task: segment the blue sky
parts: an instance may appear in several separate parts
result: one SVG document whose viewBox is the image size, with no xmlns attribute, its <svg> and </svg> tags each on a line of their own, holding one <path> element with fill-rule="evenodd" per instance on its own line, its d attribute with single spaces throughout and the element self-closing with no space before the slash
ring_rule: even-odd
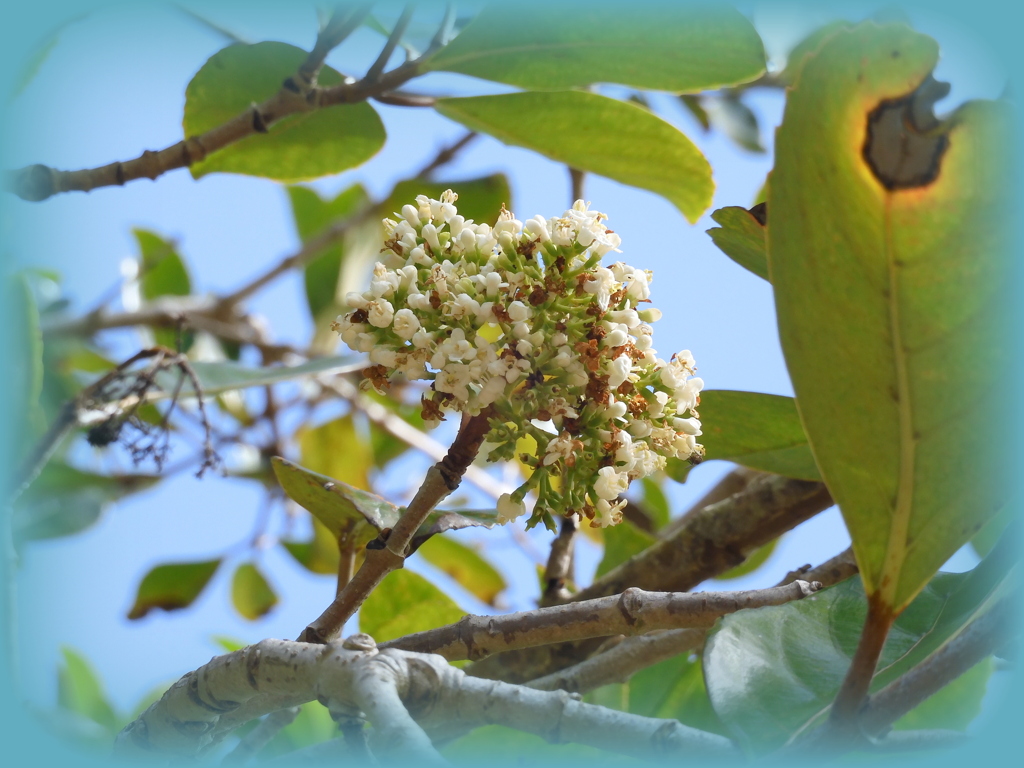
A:
<svg viewBox="0 0 1024 768">
<path fill-rule="evenodd" d="M 20 568 L 18 613 L 22 682 L 33 702 L 53 703 L 60 645 L 72 645 L 93 661 L 117 707 L 129 709 L 149 690 L 201 664 L 217 651 L 209 637 L 220 633 L 252 642 L 263 637 L 293 637 L 331 599 L 332 579 L 307 575 L 279 547 L 263 553 L 261 562 L 283 603 L 261 622 L 244 622 L 229 606 L 230 569 L 224 567 L 193 608 L 129 623 L 124 618 L 140 575 L 157 563 L 213 557 L 247 538 L 262 497 L 256 484 L 231 479 L 196 479 L 186 472 L 115 507 L 94 527 L 75 537 L 30 545 Z M 197 182 L 178 170 L 152 182 L 59 196 L 39 205 L 10 200 L 2 209 L 2 235 L 19 262 L 58 268 L 77 311 L 87 310 L 118 281 L 120 261 L 135 254 L 130 228 L 143 227 L 178 239 L 198 291 L 227 292 L 295 250 L 298 244 L 283 187 L 267 180 L 216 173 Z M 125 6 L 90 14 L 67 27 L 30 87 L 12 103 L 4 148 L 6 168 L 39 161 L 61 168 L 90 167 L 172 144 L 180 139 L 184 87 L 200 65 L 225 42 L 175 9 Z M 655 272 L 651 298 L 665 315 L 655 328 L 655 344 L 664 354 L 690 348 L 709 388 L 792 394 L 776 333 L 770 287 L 720 254 L 704 232 L 714 223 L 706 216 L 693 227 L 662 197 L 590 176 L 585 195 L 623 238 L 623 260 Z M 707 135 L 668 95 L 654 94 L 653 103 L 700 147 L 712 164 L 717 187 L 712 208 L 751 204 L 771 165 L 772 130 L 781 118 L 782 96 L 775 91 L 756 91 L 748 100 L 760 119 L 767 155 L 747 153 L 717 133 Z M 333 194 L 358 181 L 378 196 L 419 167 L 464 130 L 433 112 L 377 105 L 390 137 L 384 151 L 361 167 L 312 184 L 320 193 Z M 566 169 L 529 152 L 483 137 L 472 144 L 441 176 L 460 180 L 501 170 L 512 180 L 512 208 L 520 218 L 561 213 L 571 201 Z M 935 76 L 953 82 L 953 92 L 940 109 L 972 97 L 996 97 L 1006 81 L 985 45 L 951 20 L 911 13 L 916 26 L 939 39 L 945 58 Z M 762 571 L 733 587 L 768 585 L 797 565 L 824 560 L 849 543 L 840 516 L 833 509 L 788 534 Z M 281 40 L 307 48 L 314 39 L 316 19 L 311 8 L 266 6 L 256 10 L 224 8 L 208 15 L 252 41 Z M 311 331 L 299 275 L 291 275 L 257 296 L 251 307 L 266 317 L 277 338 L 302 344 Z M 463 535 L 467 541 L 487 541 L 489 554 L 513 585 L 504 598 L 511 609 L 529 608 L 537 594 L 533 565 L 505 532 Z M 799 6 L 747 6 L 771 51 L 784 49 L 825 16 Z M 364 29 L 327 60 L 341 71 L 357 73 L 372 60 L 383 39 Z M 673 509 L 679 513 L 729 469 L 718 461 L 696 468 L 686 486 L 672 485 Z M 454 95 L 501 91 L 503 87 L 439 73 L 415 82 L 417 90 Z M 449 590 L 467 611 L 487 610 L 437 572 L 414 561 L 410 566 Z M 579 576 L 586 581 L 601 553 L 585 543 L 579 557 Z M 427 461 L 411 456 L 400 463 L 396 476 L 422 471 Z M 136 339 L 111 334 L 112 349 L 130 353 Z M 949 566 L 956 570 L 972 566 L 974 556 L 961 552 Z M 543 552 L 551 534 L 535 530 L 530 539 Z M 391 476 L 381 486 L 401 490 L 401 480 Z"/>
</svg>

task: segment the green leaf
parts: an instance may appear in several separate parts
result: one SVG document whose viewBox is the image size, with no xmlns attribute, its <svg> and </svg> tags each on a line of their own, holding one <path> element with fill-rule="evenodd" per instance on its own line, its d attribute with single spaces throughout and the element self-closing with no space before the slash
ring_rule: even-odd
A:
<svg viewBox="0 0 1024 768">
<path fill-rule="evenodd" d="M 370 486 L 369 472 L 373 464 L 371 447 L 357 429 L 350 414 L 314 427 L 301 427 L 294 436 L 299 446 L 302 463 L 313 471 L 339 480 L 345 485 L 366 489 Z"/>
<path fill-rule="evenodd" d="M 279 482 L 288 497 L 312 513 L 334 537 L 349 536 L 360 548 L 376 536 L 380 530 L 393 527 L 404 510 L 377 496 L 322 474 L 311 471 L 279 457 L 272 457 L 272 465 Z M 476 526 L 493 527 L 496 519 L 496 510 L 433 510 L 414 536 L 412 544 L 413 552 L 434 534 Z"/>
<path fill-rule="evenodd" d="M 434 628 L 459 621 L 465 613 L 458 605 L 436 587 L 420 575 L 408 570 L 403 569 L 391 572 L 383 581 L 366 599 L 359 611 L 359 631 L 369 634 L 379 643 L 412 633 Z"/>
<path fill-rule="evenodd" d="M 761 142 L 758 119 L 751 109 L 741 101 L 737 93 L 729 93 L 718 97 L 705 100 L 704 106 L 712 126 L 720 130 L 731 140 L 742 148 L 755 153 L 762 153 L 766 151 Z"/>
<path fill-rule="evenodd" d="M 83 716 L 105 728 L 113 734 L 118 730 L 118 718 L 103 690 L 102 684 L 89 662 L 75 650 L 65 645 L 61 649 L 64 664 L 58 669 L 58 706 Z"/>
<path fill-rule="evenodd" d="M 632 557 L 655 543 L 656 537 L 639 529 L 626 519 L 617 525 L 607 528 L 603 531 L 604 547 L 604 554 L 595 574 L 595 578 L 604 575 Z"/>
<path fill-rule="evenodd" d="M 701 393 L 700 411 L 703 434 L 698 438 L 705 448 L 705 458 L 731 461 L 750 468 L 805 480 L 821 480 L 801 424 L 794 399 L 778 395 L 724 390 L 710 390 Z"/>
<path fill-rule="evenodd" d="M 259 753 L 260 760 L 267 760 L 306 747 L 327 741 L 337 736 L 337 725 L 331 717 L 330 712 L 323 704 L 315 700 L 302 705 L 299 713 L 293 721 L 279 731 L 274 737 Z"/>
<path fill-rule="evenodd" d="M 296 561 L 310 572 L 321 575 L 334 575 L 338 573 L 340 559 L 338 539 L 329 529 L 314 516 L 312 520 L 313 532 L 310 541 L 281 541 L 282 545 Z M 375 535 L 375 531 L 367 540 L 372 539 Z"/>
<path fill-rule="evenodd" d="M 927 79 L 939 56 L 936 42 L 901 25 L 868 24 L 834 34 L 806 63 L 788 98 L 769 189 L 768 251 L 782 345 L 804 423 L 819 468 L 843 514 L 867 591 L 897 613 L 956 550 L 970 539 L 1006 502 L 1011 421 L 1005 413 L 1013 356 L 1005 340 L 1013 279 L 1005 253 L 1005 148 L 1010 146 L 1005 105 L 989 102 L 967 102 L 952 119 L 921 132 L 912 125 L 929 125 L 931 104 L 945 92 Z"/>
<path fill-rule="evenodd" d="M 504 174 L 497 173 L 487 176 L 464 180 L 442 181 L 430 181 L 419 179 L 411 179 L 398 182 L 387 199 L 381 205 L 381 215 L 389 217 L 400 211 L 403 205 L 413 203 L 416 196 L 422 194 L 434 199 L 439 199 L 444 191 L 451 189 L 459 195 L 458 204 L 459 214 L 466 219 L 481 223 L 493 224 L 497 219 L 503 205 L 513 211 L 512 194 L 508 179 Z"/>
<path fill-rule="evenodd" d="M 779 542 L 781 538 L 777 538 L 754 550 L 741 564 L 722 573 L 715 577 L 716 580 L 729 580 L 739 578 L 747 575 L 753 572 L 763 565 L 771 556 Z"/>
<path fill-rule="evenodd" d="M 788 54 L 786 60 L 786 67 L 779 75 L 779 81 L 785 85 L 793 85 L 801 69 L 809 56 L 813 55 L 830 37 L 840 31 L 849 30 L 852 26 L 848 21 L 837 20 L 824 25 L 811 33 L 794 46 Z"/>
<path fill-rule="evenodd" d="M 460 35 L 426 63 L 427 69 L 451 71 L 534 90 L 562 90 L 604 81 L 648 89 L 682 92 L 696 91 L 749 82 L 765 71 L 763 43 L 746 17 L 731 8 L 708 9 L 676 4 L 624 12 L 613 6 L 592 5 L 586 8 L 550 5 L 530 9 L 528 21 L 519 7 L 498 5 L 486 6 Z"/>
<path fill-rule="evenodd" d="M 140 280 L 142 297 L 148 301 L 164 296 L 188 296 L 191 291 L 191 281 L 183 261 L 176 248 L 175 244 L 150 231 L 137 228 L 131 230 L 138 244 L 141 276 Z"/>
<path fill-rule="evenodd" d="M 168 611 L 183 609 L 192 604 L 213 576 L 222 561 L 218 558 L 213 560 L 165 564 L 155 567 L 144 576 L 138 588 L 135 601 L 127 617 L 132 620 L 143 618 L 151 611 L 158 608 Z"/>
<path fill-rule="evenodd" d="M 1020 506 L 1014 502 L 1009 502 L 979 530 L 971 540 L 971 545 L 975 552 L 981 557 L 987 556 L 997 544 L 1009 525 L 1017 515 Z"/>
<path fill-rule="evenodd" d="M 660 482 L 649 475 L 641 480 L 641 486 L 643 491 L 642 504 L 643 508 L 651 517 L 656 530 L 666 526 L 671 516 L 669 502 Z"/>
<path fill-rule="evenodd" d="M 142 475 L 102 475 L 82 471 L 53 459 L 44 468 L 38 477 L 19 499 L 12 514 L 13 537 L 19 546 L 28 541 L 68 536 L 86 529 L 95 523 L 111 504 L 128 495 L 152 487 L 160 480 L 160 476 Z"/>
<path fill-rule="evenodd" d="M 642 716 L 678 720 L 689 726 L 705 731 L 722 734 L 728 732 L 715 713 L 704 685 L 703 673 L 699 659 L 682 654 L 639 671 L 628 682 L 628 711 Z"/>
<path fill-rule="evenodd" d="M 12 418 L 6 423 L 10 425 L 11 434 L 24 436 L 29 444 L 44 429 L 42 412 L 39 406 L 44 380 L 43 354 L 44 350 L 38 307 L 27 274 L 21 273 L 4 279 L 5 298 L 3 302 L 5 318 L 13 329 L 10 360 L 6 377 L 10 385 L 5 410 Z"/>
<path fill-rule="evenodd" d="M 893 724 L 893 730 L 942 729 L 964 731 L 981 711 L 989 680 L 994 670 L 994 664 L 991 656 L 976 665 L 926 700 Z"/>
<path fill-rule="evenodd" d="M 838 690 L 858 643 L 868 604 L 859 578 L 850 579 L 809 598 L 782 606 L 740 611 L 724 618 L 710 634 L 704 655 L 705 680 L 716 712 L 737 739 L 751 752 L 759 753 L 779 747 L 792 736 L 823 720 Z M 968 574 L 938 574 L 896 620 L 888 636 L 871 688 L 878 690 L 930 656 L 957 635 L 1007 590 L 1006 574 L 1013 559 L 1002 554 L 988 559 Z"/>
<path fill-rule="evenodd" d="M 722 226 L 706 230 L 717 247 L 738 264 L 764 279 L 769 281 L 768 264 L 765 240 L 766 236 L 765 228 L 750 211 L 737 205 L 716 210 L 710 217 Z"/>
<path fill-rule="evenodd" d="M 255 368 L 228 361 L 214 362 L 195 362 L 191 364 L 205 396 L 216 395 L 231 390 L 265 386 L 321 373 L 337 373 L 354 372 L 366 366 L 365 358 L 348 355 L 315 358 L 299 365 L 291 366 L 280 365 Z M 152 400 L 166 399 L 175 390 L 180 372 L 175 369 L 161 373 L 156 379 L 163 391 L 152 396 Z M 190 380 L 186 378 L 181 387 L 179 397 L 194 397 L 195 393 Z"/>
<path fill-rule="evenodd" d="M 232 582 L 232 602 L 237 611 L 246 619 L 253 620 L 260 618 L 270 612 L 278 602 L 278 598 L 267 580 L 254 564 L 246 563 L 239 566 L 235 571 Z"/>
<path fill-rule="evenodd" d="M 349 217 L 368 203 L 369 197 L 362 184 L 354 184 L 330 200 L 325 200 L 314 190 L 306 187 L 294 186 L 287 188 L 297 232 L 304 243 L 334 223 Z M 311 314 L 315 320 L 336 305 L 336 293 L 341 267 L 344 257 L 344 243 L 336 243 L 307 262 L 304 272 L 305 291 Z"/>
<path fill-rule="evenodd" d="M 248 646 L 249 644 L 236 638 L 223 635 L 215 635 L 210 638 L 217 647 L 228 653 L 240 650 Z"/>
<path fill-rule="evenodd" d="M 507 144 L 525 147 L 573 168 L 602 175 L 625 184 L 655 192 L 672 202 L 691 222 L 695 222 L 709 206 L 714 187 L 708 162 L 694 144 L 673 126 L 639 106 L 589 92 L 566 91 L 549 93 L 532 92 L 438 100 L 435 107 L 440 113 L 474 130 L 487 133 Z"/>
<path fill-rule="evenodd" d="M 290 116 L 270 126 L 267 134 L 256 133 L 229 145 L 191 166 L 192 176 L 197 179 L 211 172 L 233 172 L 288 182 L 302 181 L 340 172 L 363 163 L 382 149 L 386 136 L 379 116 L 366 102 L 334 106 Z M 251 45 L 232 45 L 213 55 L 187 85 L 183 125 L 185 137 L 196 136 L 225 123 L 278 92 L 283 81 L 295 73 L 308 54 L 301 49 L 281 42 L 263 42 Z M 318 82 L 325 87 L 340 84 L 343 76 L 326 65 L 319 73 Z"/>
<path fill-rule="evenodd" d="M 468 591 L 483 602 L 493 606 L 497 597 L 507 586 L 505 580 L 495 568 L 474 549 L 444 536 L 434 536 L 423 544 L 418 550 L 422 558 L 451 577 Z"/>
<path fill-rule="evenodd" d="M 150 231 L 137 228 L 131 230 L 138 244 L 140 267 L 140 289 L 142 297 L 145 301 L 151 301 L 166 296 L 188 296 L 191 292 L 191 282 L 186 266 L 174 243 Z M 177 348 L 179 332 L 172 328 L 156 328 L 153 332 L 156 343 L 173 349 Z M 183 350 L 190 349 L 194 336 L 188 331 L 181 333 L 181 345 Z"/>
</svg>

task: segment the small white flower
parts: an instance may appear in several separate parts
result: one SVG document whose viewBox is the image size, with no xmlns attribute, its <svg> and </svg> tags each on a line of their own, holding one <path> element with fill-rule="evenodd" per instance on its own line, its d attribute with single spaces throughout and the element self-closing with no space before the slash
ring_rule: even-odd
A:
<svg viewBox="0 0 1024 768">
<path fill-rule="evenodd" d="M 629 477 L 625 472 L 621 472 L 613 467 L 607 466 L 599 469 L 598 473 L 598 477 L 593 486 L 594 491 L 599 498 L 611 501 L 615 499 L 628 489 L 629 481 Z"/>
<path fill-rule="evenodd" d="M 388 300 L 380 298 L 368 303 L 366 310 L 370 324 L 378 328 L 386 328 L 390 325 L 394 317 L 394 307 Z"/>
<path fill-rule="evenodd" d="M 497 513 L 496 523 L 503 525 L 514 521 L 519 517 L 526 513 L 525 504 L 521 501 L 517 501 L 508 493 L 503 493 L 497 501 Z"/>
<path fill-rule="evenodd" d="M 507 310 L 509 316 L 513 322 L 519 322 L 527 320 L 532 313 L 529 309 L 523 302 L 517 300 L 512 302 L 508 305 Z"/>
<path fill-rule="evenodd" d="M 696 418 L 675 418 L 673 421 L 673 428 L 679 432 L 683 432 L 688 435 L 697 436 L 701 435 L 701 422 Z"/>
<path fill-rule="evenodd" d="M 602 498 L 597 501 L 595 509 L 597 513 L 591 527 L 599 527 L 604 528 L 619 524 L 622 519 L 622 510 L 625 506 L 627 500 L 623 499 L 613 504 Z"/>
<path fill-rule="evenodd" d="M 420 322 L 413 311 L 407 308 L 402 308 L 395 313 L 393 324 L 393 328 L 396 334 L 401 338 L 407 340 L 412 339 L 421 328 Z"/>
<path fill-rule="evenodd" d="M 608 382 L 609 388 L 614 389 L 618 387 L 625 382 L 628 378 L 632 368 L 632 361 L 628 354 L 623 354 L 611 361 Z"/>
</svg>

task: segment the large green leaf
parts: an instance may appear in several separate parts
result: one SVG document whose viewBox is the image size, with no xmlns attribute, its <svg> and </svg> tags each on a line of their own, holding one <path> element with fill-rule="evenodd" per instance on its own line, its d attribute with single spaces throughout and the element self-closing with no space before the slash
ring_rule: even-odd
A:
<svg viewBox="0 0 1024 768">
<path fill-rule="evenodd" d="M 505 580 L 492 564 L 483 557 L 474 549 L 444 536 L 433 536 L 418 549 L 420 556 L 428 562 L 451 577 L 461 586 L 483 602 L 493 606 L 497 597 L 507 586 Z"/>
<path fill-rule="evenodd" d="M 683 4 L 631 8 L 629 14 L 614 6 L 595 4 L 582 8 L 570 5 L 549 4 L 528 9 L 498 4 L 485 7 L 457 38 L 426 63 L 427 69 L 452 71 L 534 90 L 561 90 L 603 81 L 656 90 L 691 92 L 751 81 L 765 70 L 764 46 L 750 22 L 733 8 L 701 8 Z"/>
<path fill-rule="evenodd" d="M 707 230 L 716 246 L 734 261 L 765 280 L 769 280 L 764 225 L 748 210 L 738 206 L 731 206 L 713 211 L 711 218 L 721 226 Z"/>
<path fill-rule="evenodd" d="M 213 576 L 221 562 L 220 558 L 206 561 L 173 563 L 158 566 L 150 570 L 143 578 L 137 590 L 135 601 L 127 617 L 133 620 L 142 618 L 151 611 L 158 608 L 168 611 L 183 609 L 192 604 Z"/>
<path fill-rule="evenodd" d="M 367 598 L 359 610 L 359 631 L 369 634 L 379 643 L 409 634 L 434 628 L 459 621 L 465 613 L 455 602 L 423 577 L 411 571 L 403 569 L 391 572 Z"/>
<path fill-rule="evenodd" d="M 1013 281 L 1004 256 L 1005 150 L 1009 145 L 1004 106 L 990 101 L 965 103 L 947 122 L 931 125 L 930 106 L 943 92 L 927 79 L 938 58 L 937 43 L 902 26 L 867 24 L 833 34 L 806 62 L 787 100 L 769 192 L 768 251 L 781 340 L 800 410 L 819 468 L 842 511 L 867 591 L 896 612 L 908 603 L 935 571 L 1005 503 L 1009 424 L 1005 407 L 1012 355 L 1005 310 Z"/>
<path fill-rule="evenodd" d="M 90 664 L 85 658 L 72 648 L 66 646 L 61 649 L 64 664 L 58 670 L 58 702 L 59 706 L 95 722 L 113 734 L 118 730 L 118 718 L 112 706 L 107 699 L 101 682 Z"/>
<path fill-rule="evenodd" d="M 315 190 L 295 185 L 287 189 L 297 231 L 301 241 L 306 242 L 335 222 L 349 217 L 368 203 L 369 197 L 361 184 L 355 184 L 329 200 L 325 200 Z M 314 320 L 334 306 L 341 267 L 344 257 L 344 242 L 334 244 L 307 262 L 304 272 L 305 291 L 309 308 Z"/>
<path fill-rule="evenodd" d="M 859 640 L 868 605 L 860 579 L 854 577 L 805 600 L 781 606 L 742 611 L 724 618 L 710 634 L 704 655 L 705 680 L 716 712 L 737 739 L 752 753 L 771 750 L 823 719 L 843 680 Z M 871 686 L 874 691 L 891 682 L 953 639 L 970 621 L 988 608 L 997 596 L 1006 592 L 1007 559 L 1004 552 L 965 574 L 938 574 L 893 623 Z"/>
<path fill-rule="evenodd" d="M 312 535 L 308 541 L 281 541 L 282 547 L 301 565 L 312 573 L 323 575 L 336 575 L 339 569 L 340 559 L 338 538 L 322 523 L 314 516 L 312 520 Z"/>
<path fill-rule="evenodd" d="M 267 134 L 256 133 L 229 145 L 190 167 L 195 179 L 212 172 L 233 172 L 290 182 L 307 180 L 339 172 L 363 163 L 379 151 L 385 142 L 385 131 L 378 115 L 366 102 L 298 113 L 271 125 Z M 186 88 L 183 126 L 186 137 L 196 136 L 225 123 L 276 93 L 284 80 L 295 73 L 308 54 L 301 49 L 281 42 L 262 42 L 251 45 L 232 45 L 216 53 L 205 63 Z M 318 80 L 321 85 L 332 86 L 342 83 L 342 75 L 326 65 L 320 72 Z"/>
<path fill-rule="evenodd" d="M 81 471 L 54 459 L 43 470 L 35 481 L 18 500 L 12 514 L 13 539 L 19 545 L 27 541 L 68 536 L 84 530 L 94 524 L 111 504 L 127 495 L 153 486 L 161 478 L 149 475 L 103 475 Z"/>
<path fill-rule="evenodd" d="M 718 459 L 731 461 L 750 468 L 805 480 L 821 480 L 793 398 L 769 394 L 723 390 L 710 390 L 701 393 L 700 411 L 703 435 L 697 439 L 704 445 L 707 460 Z M 686 463 L 673 461 L 669 463 L 674 467 Z"/>
<path fill-rule="evenodd" d="M 237 611 L 246 619 L 253 620 L 260 618 L 270 612 L 279 600 L 272 588 L 258 568 L 253 563 L 244 563 L 237 567 L 232 580 L 232 602 Z"/>
<path fill-rule="evenodd" d="M 976 665 L 926 700 L 893 724 L 894 730 L 917 730 L 940 729 L 965 731 L 972 721 L 980 714 L 989 681 L 995 666 L 991 656 Z"/>
<path fill-rule="evenodd" d="M 625 184 L 654 192 L 667 198 L 693 223 L 708 208 L 714 188 L 710 165 L 694 144 L 675 127 L 637 105 L 582 91 L 549 92 L 532 92 L 438 100 L 435 106 L 440 113 L 475 130 L 487 133 L 507 144 L 525 147 L 573 168 L 602 175 Z"/>
</svg>

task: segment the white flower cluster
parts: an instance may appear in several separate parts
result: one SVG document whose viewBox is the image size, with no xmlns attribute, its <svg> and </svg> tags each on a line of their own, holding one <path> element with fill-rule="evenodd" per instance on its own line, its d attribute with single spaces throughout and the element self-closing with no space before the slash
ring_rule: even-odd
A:
<svg viewBox="0 0 1024 768">
<path fill-rule="evenodd" d="M 369 382 L 383 392 L 393 375 L 433 381 L 422 401 L 424 420 L 435 425 L 447 410 L 475 415 L 490 408 L 489 460 L 514 458 L 517 441 L 531 436 L 537 445 L 536 455 L 520 457 L 533 471 L 524 484 L 498 501 L 499 522 L 507 522 L 525 513 L 525 495 L 532 490 L 538 496 L 529 525 L 542 520 L 553 528 L 553 515 L 583 515 L 602 528 L 619 522 L 628 483 L 663 468 L 668 457 L 699 461 L 704 451 L 695 438 L 702 433 L 697 408 L 703 381 L 693 376 L 696 364 L 688 350 L 663 361 L 652 346 L 652 323 L 662 316 L 659 310 L 648 307 L 651 274 L 620 262 L 601 267 L 600 258 L 620 245 L 620 238 L 602 224 L 607 217 L 579 201 L 560 217 L 547 220 L 539 215 L 522 223 L 503 208 L 494 227 L 465 220 L 455 209 L 457 195 L 449 190 L 438 201 L 422 196 L 403 208 L 398 221 L 385 219 L 385 260 L 376 264 L 368 291 L 345 297 L 352 310 L 333 325 L 350 347 L 369 354 L 372 365 L 363 372 Z"/>
</svg>

